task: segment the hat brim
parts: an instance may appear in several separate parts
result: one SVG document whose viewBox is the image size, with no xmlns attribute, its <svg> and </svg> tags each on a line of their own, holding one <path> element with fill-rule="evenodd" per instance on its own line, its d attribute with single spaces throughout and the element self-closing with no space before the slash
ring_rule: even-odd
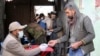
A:
<svg viewBox="0 0 100 56">
<path fill-rule="evenodd" d="M 23 25 L 18 28 L 19 29 L 23 29 L 27 27 L 27 25 Z"/>
</svg>

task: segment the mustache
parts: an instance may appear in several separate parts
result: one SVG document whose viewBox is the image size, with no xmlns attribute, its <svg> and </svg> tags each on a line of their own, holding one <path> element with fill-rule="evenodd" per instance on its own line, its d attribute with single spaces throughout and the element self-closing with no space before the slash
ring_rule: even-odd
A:
<svg viewBox="0 0 100 56">
<path fill-rule="evenodd" d="M 68 16 L 69 19 L 73 19 L 73 16 Z"/>
</svg>

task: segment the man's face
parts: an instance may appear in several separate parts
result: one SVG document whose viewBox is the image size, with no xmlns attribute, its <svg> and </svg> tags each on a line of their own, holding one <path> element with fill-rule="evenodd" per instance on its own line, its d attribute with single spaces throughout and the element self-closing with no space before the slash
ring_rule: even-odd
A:
<svg viewBox="0 0 100 56">
<path fill-rule="evenodd" d="M 14 34 L 18 37 L 20 31 L 24 31 L 22 29 L 18 29 L 14 31 Z"/>
<path fill-rule="evenodd" d="M 65 12 L 67 16 L 69 19 L 73 19 L 75 12 L 73 9 L 66 9 Z"/>
<path fill-rule="evenodd" d="M 52 14 L 51 15 L 51 19 L 55 19 L 56 17 L 56 15 Z"/>
<path fill-rule="evenodd" d="M 38 17 L 37 15 L 35 19 L 38 20 L 39 19 L 39 15 Z"/>
</svg>

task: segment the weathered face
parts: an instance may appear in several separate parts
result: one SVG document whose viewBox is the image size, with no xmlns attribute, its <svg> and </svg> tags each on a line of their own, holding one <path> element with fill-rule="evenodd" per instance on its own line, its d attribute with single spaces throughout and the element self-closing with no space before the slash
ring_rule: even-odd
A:
<svg viewBox="0 0 100 56">
<path fill-rule="evenodd" d="M 23 31 L 23 29 L 17 29 L 13 31 L 13 34 L 18 37 L 20 31 Z"/>
<path fill-rule="evenodd" d="M 75 15 L 75 11 L 72 9 L 67 9 L 69 8 L 65 9 L 65 12 L 66 14 L 69 19 L 73 19 L 74 15 Z"/>
</svg>

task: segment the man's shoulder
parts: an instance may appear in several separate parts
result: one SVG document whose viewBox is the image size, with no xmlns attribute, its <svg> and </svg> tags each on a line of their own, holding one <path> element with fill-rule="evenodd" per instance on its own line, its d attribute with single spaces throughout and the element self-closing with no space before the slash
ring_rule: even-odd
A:
<svg viewBox="0 0 100 56">
<path fill-rule="evenodd" d="M 3 42 L 3 45 L 7 45 L 12 44 L 18 42 L 16 39 L 9 34 L 8 34 Z"/>
<path fill-rule="evenodd" d="M 10 45 L 11 47 L 14 46 L 18 46 L 19 44 L 20 43 L 16 40 L 10 40 L 7 44 L 8 48 Z"/>
<path fill-rule="evenodd" d="M 8 34 L 5 39 L 4 42 L 7 42 L 13 40 L 15 41 L 16 39 L 10 34 Z"/>
<path fill-rule="evenodd" d="M 81 20 L 82 21 L 86 21 L 91 20 L 89 16 L 81 13 L 80 21 Z"/>
<path fill-rule="evenodd" d="M 88 16 L 82 13 L 80 13 L 81 17 L 82 18 L 84 18 Z"/>
<path fill-rule="evenodd" d="M 79 21 L 82 22 L 86 19 L 87 19 L 88 16 L 82 13 L 80 13 L 80 16 Z"/>
</svg>

